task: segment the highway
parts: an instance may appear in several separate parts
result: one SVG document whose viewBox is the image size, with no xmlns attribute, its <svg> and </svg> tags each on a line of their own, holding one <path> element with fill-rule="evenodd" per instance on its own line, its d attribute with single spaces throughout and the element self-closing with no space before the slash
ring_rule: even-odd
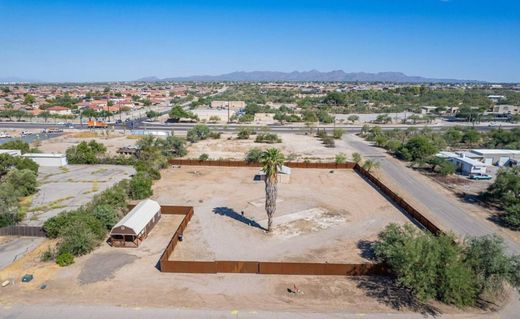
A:
<svg viewBox="0 0 520 319">
<path fill-rule="evenodd" d="M 115 128 L 158 130 L 161 131 L 175 131 L 184 132 L 201 123 L 170 123 L 146 122 L 144 118 L 140 118 L 116 125 Z M 298 125 L 284 125 L 276 124 L 272 125 L 236 124 L 205 124 L 213 130 L 230 132 L 235 131 L 245 126 L 256 128 L 268 127 L 270 131 L 282 133 L 300 133 L 309 132 L 309 128 L 302 124 Z M 490 125 L 486 123 L 473 126 L 463 123 L 443 122 L 442 124 L 418 125 L 379 125 L 383 130 L 404 129 L 411 127 L 419 129 L 426 127 L 436 130 L 441 130 L 455 125 L 473 127 L 477 130 L 482 131 L 487 131 L 499 128 L 508 129 L 520 127 L 520 124 L 515 124 L 505 123 L 499 126 L 495 125 Z M 51 123 L 12 122 L 0 122 L 0 129 L 42 129 L 52 127 L 61 127 L 59 125 Z M 335 128 L 340 128 L 349 133 L 358 133 L 362 130 L 362 125 L 329 125 L 319 125 L 312 127 L 316 129 L 331 131 Z M 79 129 L 89 129 L 84 122 L 84 125 L 76 124 L 72 124 L 70 128 Z M 64 128 L 69 128 L 64 126 L 60 125 Z"/>
</svg>

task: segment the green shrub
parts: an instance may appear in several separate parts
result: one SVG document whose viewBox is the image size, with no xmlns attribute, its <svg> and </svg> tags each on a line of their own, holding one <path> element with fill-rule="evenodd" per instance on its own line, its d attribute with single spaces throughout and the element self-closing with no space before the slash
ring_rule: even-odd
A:
<svg viewBox="0 0 520 319">
<path fill-rule="evenodd" d="M 221 132 L 210 132 L 208 136 L 209 138 L 216 139 L 220 139 L 222 134 Z"/>
<path fill-rule="evenodd" d="M 41 256 L 40 255 L 40 260 L 44 262 L 49 261 L 53 259 L 55 254 L 54 250 L 49 246 L 47 250 L 43 252 Z"/>
<path fill-rule="evenodd" d="M 205 161 L 209 160 L 209 155 L 205 153 L 204 153 L 200 155 L 198 159 L 201 161 Z"/>
<path fill-rule="evenodd" d="M 106 204 L 102 204 L 94 208 L 93 213 L 93 215 L 96 219 L 100 221 L 103 226 L 108 230 L 111 230 L 114 225 L 118 222 L 118 215 L 116 211 L 110 206 Z"/>
<path fill-rule="evenodd" d="M 97 163 L 98 157 L 102 155 L 106 152 L 106 148 L 104 145 L 93 140 L 89 142 L 84 141 L 75 146 L 71 146 L 66 150 L 66 154 L 67 160 L 69 164 L 93 164 Z"/>
<path fill-rule="evenodd" d="M 93 250 L 98 244 L 100 240 L 92 231 L 88 224 L 83 220 L 75 217 L 64 229 L 60 231 L 60 235 L 61 239 L 58 245 L 58 254 L 66 253 L 70 253 L 76 256 L 83 255 Z M 104 229 L 100 222 L 96 220 L 99 224 L 100 229 L 104 230 Z"/>
<path fill-rule="evenodd" d="M 9 171 L 2 181 L 2 183 L 8 183 L 15 186 L 16 194 L 18 197 L 22 197 L 27 196 L 33 194 L 37 191 L 37 176 L 32 170 L 26 169 L 19 170 L 15 168 Z"/>
<path fill-rule="evenodd" d="M 334 139 L 341 139 L 345 131 L 344 130 L 340 128 L 337 128 L 333 130 L 333 135 Z"/>
<path fill-rule="evenodd" d="M 245 161 L 249 163 L 258 163 L 260 159 L 261 155 L 263 151 L 259 148 L 255 148 L 257 147 L 250 149 L 246 154 Z"/>
<path fill-rule="evenodd" d="M 322 142 L 325 146 L 326 147 L 331 148 L 335 147 L 335 141 L 333 137 L 329 136 L 328 136 L 324 138 L 323 137 Z"/>
<path fill-rule="evenodd" d="M 71 253 L 67 252 L 66 252 L 59 254 L 56 258 L 56 262 L 59 266 L 64 267 L 70 265 L 74 263 L 74 257 Z"/>
<path fill-rule="evenodd" d="M 403 227 L 392 223 L 381 232 L 374 246 L 375 255 L 389 265 L 396 278 L 397 283 L 410 290 L 419 300 L 424 301 L 435 299 L 445 303 L 460 306 L 469 306 L 477 304 L 478 299 L 484 295 L 497 297 L 506 283 L 518 289 L 520 285 L 520 256 L 508 256 L 502 239 L 496 236 L 488 236 L 477 238 L 471 238 L 462 244 L 457 244 L 453 237 L 445 235 L 436 236 L 430 233 L 425 233 L 408 224 Z"/>
<path fill-rule="evenodd" d="M 336 154 L 335 159 L 336 164 L 342 164 L 346 163 L 347 159 L 347 158 L 346 154 L 342 153 L 338 153 L 340 154 Z"/>
<path fill-rule="evenodd" d="M 267 143 L 269 144 L 280 143 L 282 142 L 281 138 L 279 138 L 277 134 L 273 133 L 262 133 L 258 134 L 255 140 L 256 143 Z"/>
<path fill-rule="evenodd" d="M 16 150 L 20 150 L 22 154 L 30 152 L 31 149 L 29 144 L 22 140 L 17 140 L 19 139 L 15 140 L 9 141 L 8 142 L 1 144 L 0 145 L 0 149 Z"/>
<path fill-rule="evenodd" d="M 154 180 L 158 180 L 161 178 L 161 174 L 159 170 L 153 167 L 144 161 L 140 160 L 135 163 L 134 167 L 136 170 L 136 172 L 141 172 L 147 175 Z"/>
<path fill-rule="evenodd" d="M 153 195 L 153 191 L 151 187 L 152 185 L 152 179 L 148 176 L 141 172 L 137 172 L 134 176 L 130 181 L 129 186 L 129 190 L 128 194 L 131 199 L 138 200 L 147 198 Z"/>
<path fill-rule="evenodd" d="M 238 133 L 237 134 L 237 138 L 240 139 L 249 139 L 250 135 L 252 134 L 252 130 L 251 129 L 246 127 L 241 127 L 243 128 L 240 128 Z"/>
<path fill-rule="evenodd" d="M 194 143 L 203 140 L 207 139 L 209 137 L 210 131 L 209 127 L 205 125 L 197 125 L 192 128 L 192 129 L 188 130 L 187 135 L 187 140 Z"/>
</svg>

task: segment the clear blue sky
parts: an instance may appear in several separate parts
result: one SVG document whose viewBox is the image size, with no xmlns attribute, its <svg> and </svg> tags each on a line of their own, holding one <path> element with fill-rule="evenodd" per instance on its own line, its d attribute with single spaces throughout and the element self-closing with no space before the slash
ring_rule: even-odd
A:
<svg viewBox="0 0 520 319">
<path fill-rule="evenodd" d="M 284 71 L 317 69 L 323 71 L 342 69 L 348 72 L 402 71 L 407 74 L 433 77 L 520 82 L 520 0 L 344 0 L 286 1 L 282 0 L 220 1 L 216 0 L 154 1 L 41 0 L 37 1 L 13 0 L 0 0 L 0 78 L 10 76 L 51 81 L 86 81 L 129 80 L 152 75 L 163 77 L 259 70 Z"/>
</svg>

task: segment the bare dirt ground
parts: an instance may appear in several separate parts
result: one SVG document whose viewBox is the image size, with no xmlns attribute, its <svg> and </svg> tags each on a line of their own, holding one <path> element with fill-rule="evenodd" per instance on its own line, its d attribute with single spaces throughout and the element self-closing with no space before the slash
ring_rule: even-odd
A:
<svg viewBox="0 0 520 319">
<path fill-rule="evenodd" d="M 248 140 L 238 140 L 236 134 L 222 134 L 221 139 L 207 139 L 191 145 L 188 152 L 187 158 L 197 158 L 204 153 L 208 154 L 211 159 L 238 159 L 243 160 L 247 152 L 252 148 L 257 147 L 263 149 L 274 147 L 278 148 L 287 156 L 291 155 L 295 157 L 299 160 L 311 160 L 334 161 L 335 155 L 342 152 L 351 157 L 352 152 L 350 149 L 332 148 L 326 148 L 319 139 L 312 136 L 301 134 L 278 134 L 283 143 L 272 144 L 254 143 L 256 135 L 251 135 Z"/>
<path fill-rule="evenodd" d="M 37 143 L 37 147 L 43 152 L 50 153 L 65 153 L 66 149 L 70 147 L 78 144 L 83 141 L 89 141 L 94 140 L 105 145 L 107 149 L 107 153 L 111 155 L 115 155 L 117 150 L 121 147 L 132 145 L 135 145 L 137 139 L 133 137 L 129 131 L 124 132 L 119 130 L 106 132 L 106 130 L 87 131 L 65 130 L 64 134 L 58 137 L 47 140 L 44 140 Z"/>
<path fill-rule="evenodd" d="M 367 312 L 420 312 L 425 314 L 458 313 L 463 311 L 436 304 L 424 305 L 410 297 L 406 292 L 396 287 L 386 278 L 375 277 L 307 276 L 290 276 L 242 274 L 182 274 L 160 273 L 156 267 L 160 256 L 183 216 L 165 215 L 138 249 L 113 248 L 104 243 L 91 254 L 77 258 L 75 264 L 62 269 L 52 262 L 41 262 L 39 258 L 42 252 L 55 243 L 47 239 L 40 247 L 0 272 L 0 281 L 10 279 L 12 284 L 0 290 L 0 303 L 5 307 L 15 304 L 51 304 L 112 305 L 131 308 L 156 307 L 254 311 L 286 311 L 302 313 Z M 233 209 L 246 209 L 247 216 L 263 226 L 264 220 L 261 204 L 263 185 L 252 182 L 253 169 L 186 167 L 165 170 L 161 181 L 155 185 L 155 198 L 166 204 L 194 205 L 196 209 L 193 221 L 189 226 L 185 241 L 181 243 L 181 251 L 197 256 L 194 239 L 208 236 L 210 246 L 201 245 L 203 258 L 211 250 L 215 256 L 261 256 L 312 260 L 315 253 L 329 260 L 362 261 L 361 251 L 349 246 L 364 238 L 369 239 L 388 222 L 406 222 L 405 218 L 359 177 L 348 171 L 330 173 L 326 170 L 294 170 L 290 184 L 280 184 L 280 198 L 275 232 L 272 236 L 227 215 L 214 214 L 210 207 L 229 207 Z M 34 280 L 29 283 L 20 283 L 20 277 L 26 273 L 34 274 Z M 287 289 L 296 286 L 305 294 L 291 294 Z M 47 284 L 46 289 L 40 289 L 41 284 Z M 222 241 L 213 241 L 212 236 Z"/>
<path fill-rule="evenodd" d="M 186 167 L 163 170 L 163 178 L 153 186 L 155 195 L 159 202 L 166 202 L 195 206 L 195 214 L 184 236 L 185 240 L 175 250 L 172 258 L 189 259 L 247 260 L 337 262 L 366 262 L 363 242 L 375 240 L 378 233 L 390 222 L 403 223 L 408 221 L 396 208 L 373 189 L 352 170 L 323 170 L 293 169 L 289 183 L 280 183 L 276 214 L 273 222 L 274 228 L 272 234 L 266 234 L 267 221 L 264 206 L 264 182 L 252 180 L 258 169 L 252 168 Z"/>
</svg>

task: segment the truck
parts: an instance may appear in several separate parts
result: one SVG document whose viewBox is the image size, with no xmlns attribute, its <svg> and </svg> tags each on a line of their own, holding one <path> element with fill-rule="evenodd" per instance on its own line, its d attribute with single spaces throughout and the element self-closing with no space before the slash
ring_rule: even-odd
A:
<svg viewBox="0 0 520 319">
<path fill-rule="evenodd" d="M 96 121 L 90 120 L 87 124 L 88 128 L 107 128 L 108 126 L 108 124 L 104 122 L 100 121 Z"/>
</svg>

